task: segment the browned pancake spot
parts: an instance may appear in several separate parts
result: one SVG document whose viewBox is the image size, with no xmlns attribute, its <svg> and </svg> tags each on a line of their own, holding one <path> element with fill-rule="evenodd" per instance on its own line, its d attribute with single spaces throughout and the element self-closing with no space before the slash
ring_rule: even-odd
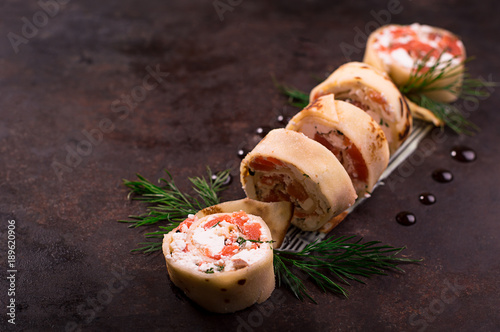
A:
<svg viewBox="0 0 500 332">
<path fill-rule="evenodd" d="M 216 214 L 217 213 L 221 213 L 223 212 L 221 208 L 218 206 L 210 206 L 212 207 L 208 207 L 202 210 L 202 213 L 206 215 Z"/>
<path fill-rule="evenodd" d="M 309 104 L 305 109 L 317 108 L 319 111 L 323 106 L 323 105 L 319 99 L 316 99 L 313 103 Z"/>
</svg>

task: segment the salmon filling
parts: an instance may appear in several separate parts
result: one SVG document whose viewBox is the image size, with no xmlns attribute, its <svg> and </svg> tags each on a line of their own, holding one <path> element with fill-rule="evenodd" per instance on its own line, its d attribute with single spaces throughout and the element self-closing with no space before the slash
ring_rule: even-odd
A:
<svg viewBox="0 0 500 332">
<path fill-rule="evenodd" d="M 394 122 L 392 111 L 389 103 L 382 93 L 367 87 L 360 87 L 354 88 L 335 93 L 335 99 L 347 102 L 361 109 L 371 116 L 374 121 L 378 124 L 384 132 L 385 136 L 389 143 L 391 143 L 393 135 L 392 130 L 389 125 Z"/>
<path fill-rule="evenodd" d="M 208 274 L 220 272 L 236 270 L 246 267 L 262 257 L 272 243 L 271 239 L 263 235 L 261 223 L 245 213 L 244 211 L 225 214 L 216 214 L 205 217 L 203 222 L 197 224 L 198 218 L 191 216 L 183 221 L 174 231 L 171 247 L 171 256 L 183 264 L 188 265 Z"/>
<path fill-rule="evenodd" d="M 374 49 L 378 51 L 381 58 L 387 65 L 395 62 L 408 68 L 412 68 L 416 60 L 421 60 L 428 56 L 428 60 L 424 68 L 428 68 L 434 65 L 440 56 L 442 62 L 450 61 L 452 65 L 457 65 L 464 60 L 463 47 L 462 43 L 456 36 L 441 30 L 437 30 L 425 25 L 415 24 L 407 26 L 391 26 L 380 31 L 375 37 L 373 45 Z"/>
<path fill-rule="evenodd" d="M 259 156 L 251 160 L 249 164 L 249 173 L 254 176 L 256 195 L 258 200 L 269 202 L 289 201 L 293 203 L 295 207 L 294 214 L 297 217 L 309 215 L 320 215 L 319 206 L 309 196 L 305 188 L 304 183 L 294 176 L 292 171 L 286 164 L 275 158 L 269 157 L 263 157 Z M 304 181 L 309 175 L 306 174 L 300 174 Z"/>
<path fill-rule="evenodd" d="M 322 133 L 316 132 L 314 135 L 314 140 L 320 143 L 331 151 L 345 168 L 351 179 L 356 192 L 361 192 L 365 190 L 367 186 L 368 174 L 368 168 L 359 149 L 352 142 L 352 141 L 340 132 L 331 130 L 329 133 Z"/>
</svg>

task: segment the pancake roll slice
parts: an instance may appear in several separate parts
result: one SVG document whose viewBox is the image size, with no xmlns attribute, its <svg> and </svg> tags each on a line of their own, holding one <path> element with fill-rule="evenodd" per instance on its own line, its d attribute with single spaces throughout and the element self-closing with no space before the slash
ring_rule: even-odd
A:
<svg viewBox="0 0 500 332">
<path fill-rule="evenodd" d="M 293 117 L 286 128 L 303 133 L 308 137 L 320 143 L 334 154 L 349 174 L 358 197 L 369 196 L 380 176 L 387 167 L 389 160 L 389 146 L 383 130 L 367 113 L 355 106 L 344 101 L 334 100 L 334 95 L 330 94 L 319 98 Z"/>
<path fill-rule="evenodd" d="M 357 196 L 350 177 L 342 165 L 332 153 L 324 146 L 301 133 L 285 129 L 276 129 L 269 132 L 243 160 L 240 167 L 241 182 L 246 193 L 249 198 L 266 202 L 274 202 L 287 201 L 292 203 L 294 207 L 291 223 L 304 231 L 315 231 L 353 204 Z"/>
<path fill-rule="evenodd" d="M 390 154 L 392 155 L 410 134 L 412 126 L 412 117 L 407 103 L 404 97 L 386 74 L 365 63 L 355 62 L 350 62 L 341 66 L 331 74 L 328 78 L 313 89 L 310 94 L 310 101 L 311 103 L 323 95 L 334 94 L 335 99 L 344 101 L 353 104 L 366 112 L 383 130 L 389 145 Z"/>
<path fill-rule="evenodd" d="M 427 86 L 423 94 L 436 101 L 448 103 L 457 100 L 462 83 L 466 53 L 465 48 L 459 37 L 446 30 L 426 25 L 416 23 L 409 25 L 386 25 L 376 30 L 369 36 L 363 61 L 387 73 L 398 86 L 403 86 L 407 84 L 415 68 L 416 63 L 421 63 L 422 67 L 419 76 L 421 76 L 434 66 L 435 75 L 431 75 L 436 80 Z M 421 82 L 415 81 L 416 85 Z"/>
<path fill-rule="evenodd" d="M 275 287 L 275 283 L 273 267 L 273 253 L 271 232 L 262 218 L 240 211 L 239 212 L 210 214 L 201 218 L 191 215 L 176 228 L 164 236 L 162 249 L 165 257 L 168 273 L 172 282 L 197 304 L 210 311 L 220 313 L 234 312 L 250 306 L 255 303 L 261 303 L 268 299 Z"/>
</svg>

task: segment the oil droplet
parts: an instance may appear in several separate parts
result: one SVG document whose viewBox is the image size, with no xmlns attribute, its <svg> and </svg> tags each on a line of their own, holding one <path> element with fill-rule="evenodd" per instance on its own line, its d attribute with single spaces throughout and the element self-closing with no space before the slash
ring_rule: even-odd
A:
<svg viewBox="0 0 500 332">
<path fill-rule="evenodd" d="M 471 162 L 475 160 L 476 160 L 476 152 L 470 148 L 463 146 L 456 146 L 458 147 L 454 147 L 450 153 L 451 157 L 456 160 L 462 162 Z"/>
<path fill-rule="evenodd" d="M 450 182 L 453 180 L 453 175 L 450 171 L 443 169 L 437 169 L 439 170 L 435 170 L 432 174 L 432 178 L 436 181 L 441 183 L 445 183 Z"/>
<path fill-rule="evenodd" d="M 427 205 L 431 205 L 435 203 L 436 202 L 436 198 L 433 194 L 429 193 L 423 193 L 419 196 L 419 200 L 422 204 Z"/>
<path fill-rule="evenodd" d="M 281 114 L 277 116 L 276 119 L 277 122 L 284 126 L 288 125 L 287 124 L 291 119 L 291 117 L 286 116 L 282 114 Z"/>
<path fill-rule="evenodd" d="M 237 156 L 241 159 L 242 159 L 247 155 L 248 151 L 246 149 L 242 148 L 237 151 Z"/>
<path fill-rule="evenodd" d="M 261 126 L 263 127 L 258 127 L 256 130 L 256 134 L 260 136 L 261 137 L 265 137 L 272 129 L 271 127 L 265 126 Z"/>
<path fill-rule="evenodd" d="M 415 215 L 409 212 L 405 211 L 398 213 L 396 217 L 396 221 L 400 224 L 406 226 L 410 226 L 416 223 L 416 219 Z"/>
</svg>

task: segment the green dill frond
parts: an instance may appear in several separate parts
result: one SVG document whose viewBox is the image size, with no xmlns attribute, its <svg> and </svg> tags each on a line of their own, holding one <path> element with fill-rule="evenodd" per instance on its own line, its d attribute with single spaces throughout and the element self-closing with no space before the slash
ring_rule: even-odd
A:
<svg viewBox="0 0 500 332">
<path fill-rule="evenodd" d="M 119 220 L 120 222 L 129 223 L 129 227 L 150 226 L 162 222 L 164 226 L 160 226 L 158 231 L 144 234 L 146 238 L 161 238 L 172 230 L 190 214 L 194 214 L 206 207 L 217 204 L 221 201 L 217 194 L 224 189 L 231 170 L 225 170 L 214 175 L 208 167 L 207 170 L 207 178 L 203 177 L 188 178 L 192 185 L 192 189 L 197 197 L 182 192 L 176 185 L 171 174 L 165 170 L 168 177 L 158 179 L 164 186 L 159 186 L 155 185 L 139 174 L 136 174 L 138 181 L 123 180 L 124 185 L 130 189 L 129 198 L 141 201 L 148 204 L 147 211 L 145 214 L 129 216 L 130 220 Z M 161 242 L 145 242 L 143 247 L 132 250 L 141 252 L 148 253 L 161 250 Z"/>
<path fill-rule="evenodd" d="M 419 95 L 427 92 L 436 91 L 448 91 L 452 93 L 456 93 L 454 89 L 462 78 L 462 71 L 461 66 L 465 64 L 465 61 L 458 65 L 453 65 L 454 58 L 446 60 L 442 60 L 443 51 L 438 57 L 433 65 L 429 67 L 426 66 L 431 56 L 432 50 L 422 58 L 416 61 L 414 66 L 412 69 L 409 80 L 405 84 L 400 87 L 400 91 L 406 96 Z M 449 78 L 457 78 L 450 83 L 445 85 L 435 86 L 435 83 Z"/>
<path fill-rule="evenodd" d="M 364 277 L 368 278 L 374 275 L 386 275 L 387 270 L 403 271 L 397 264 L 419 262 L 419 260 L 397 257 L 405 247 L 397 248 L 382 244 L 378 241 L 373 241 L 362 243 L 362 239 L 351 242 L 355 237 L 342 236 L 337 238 L 331 238 L 321 241 L 314 242 L 308 245 L 302 250 L 298 251 L 274 250 L 274 266 L 279 285 L 283 284 L 289 288 L 299 300 L 303 300 L 304 296 L 314 301 L 308 292 L 303 282 L 292 272 L 292 268 L 299 270 L 301 274 L 309 279 L 324 292 L 332 292 L 347 297 L 348 293 L 345 287 L 350 285 L 349 280 L 365 283 L 358 277 Z"/>
<path fill-rule="evenodd" d="M 467 119 L 457 107 L 453 104 L 439 102 L 426 96 L 426 93 L 440 91 L 445 91 L 454 94 L 458 100 L 470 100 L 476 98 L 486 98 L 491 94 L 485 90 L 498 84 L 495 82 L 488 82 L 481 80 L 472 78 L 467 71 L 465 64 L 473 59 L 471 58 L 466 59 L 457 65 L 453 65 L 454 58 L 446 60 L 442 60 L 443 51 L 438 57 L 435 63 L 429 67 L 425 67 L 430 57 L 430 52 L 421 59 L 417 60 L 411 72 L 409 80 L 404 85 L 400 86 L 400 91 L 409 99 L 418 105 L 429 110 L 446 125 L 459 134 L 463 134 L 472 135 L 479 131 L 479 127 Z M 444 84 L 437 84 L 444 80 L 450 80 L 450 83 Z"/>
<path fill-rule="evenodd" d="M 288 103 L 292 106 L 297 107 L 301 109 L 305 108 L 309 103 L 309 95 L 297 89 L 280 83 L 276 80 L 274 76 L 272 76 L 273 81 L 276 87 L 282 94 L 288 98 Z"/>
<path fill-rule="evenodd" d="M 465 117 L 457 107 L 451 104 L 440 102 L 435 101 L 424 95 L 410 97 L 411 100 L 420 106 L 425 108 L 433 112 L 436 117 L 445 123 L 449 127 L 457 133 L 460 134 L 473 135 L 481 129 L 476 125 L 465 118 Z"/>
</svg>

